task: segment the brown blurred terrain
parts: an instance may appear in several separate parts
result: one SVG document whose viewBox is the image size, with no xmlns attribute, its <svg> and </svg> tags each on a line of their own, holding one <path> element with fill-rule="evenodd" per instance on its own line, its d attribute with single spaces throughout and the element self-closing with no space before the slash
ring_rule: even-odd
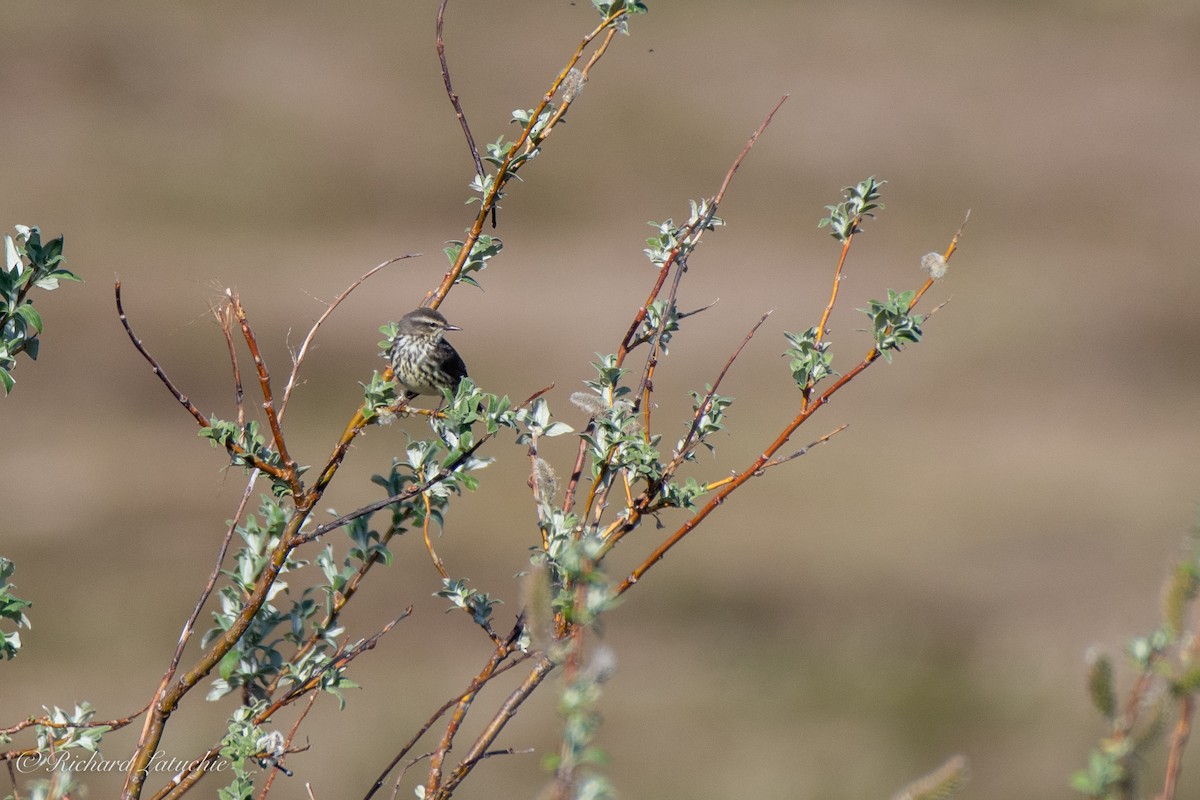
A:
<svg viewBox="0 0 1200 800">
<path fill-rule="evenodd" d="M 620 666 L 603 699 L 606 771 L 624 797 L 884 797 L 957 751 L 972 759 L 971 798 L 1073 797 L 1066 783 L 1102 730 L 1083 693 L 1083 653 L 1094 644 L 1114 652 L 1156 623 L 1159 585 L 1195 516 L 1200 487 L 1197 354 L 1200 13 L 1190 2 L 723 2 L 651 3 L 594 70 L 588 89 L 505 200 L 497 232 L 507 245 L 475 288 L 456 289 L 442 309 L 463 331 L 453 339 L 484 388 L 522 398 L 551 381 L 555 413 L 578 428 L 583 416 L 566 399 L 615 346 L 654 277 L 641 252 L 649 220 L 686 216 L 688 199 L 711 195 L 747 137 L 781 94 L 792 95 L 737 175 L 720 215 L 728 221 L 692 257 L 680 306 L 719 304 L 686 324 L 655 379 L 665 437 L 761 312 L 775 313 L 727 378 L 732 430 L 700 473 L 713 479 L 748 464 L 794 412 L 798 398 L 782 359 L 783 332 L 817 324 L 838 250 L 816 223 L 843 186 L 880 175 L 887 207 L 855 243 L 830 337 L 843 369 L 868 350 L 857 308 L 886 290 L 919 285 L 918 257 L 944 247 L 969 207 L 973 213 L 923 342 L 865 373 L 796 436 L 799 445 L 847 421 L 836 440 L 748 485 L 637 586 L 603 626 Z M 308 361 L 287 422 L 294 453 L 305 464 L 323 461 L 377 366 L 378 326 L 412 308 L 445 271 L 441 248 L 469 224 L 470 159 L 441 83 L 433 42 L 435 2 L 281 3 L 7 0 L 0 51 L 0 227 L 32 223 L 66 237 L 68 264 L 88 281 L 36 299 L 48 326 L 39 363 L 20 362 L 14 395 L 0 401 L 0 473 L 6 481 L 0 551 L 17 562 L 17 594 L 35 601 L 21 656 L 0 666 L 0 725 L 87 698 L 106 719 L 140 708 L 157 684 L 243 485 L 129 347 L 112 307 L 112 278 L 120 276 L 132 324 L 172 377 L 205 412 L 234 416 L 225 345 L 208 309 L 228 286 L 239 289 L 276 376 L 326 302 L 375 263 L 409 251 L 426 254 L 378 274 L 333 317 Z M 358 639 L 411 603 L 417 612 L 356 664 L 346 712 L 323 699 L 304 728 L 313 750 L 291 758 L 273 797 L 358 798 L 410 732 L 479 669 L 488 643 L 461 615 L 447 616 L 418 536 L 394 544 L 398 563 L 373 579 L 346 622 Z M 596 17 L 588 2 L 455 3 L 448 7 L 446 41 L 453 77 L 480 146 L 506 132 L 511 110 L 532 107 Z M 516 580 L 534 536 L 522 448 L 497 443 L 480 491 L 453 505 L 438 551 L 454 571 L 503 599 L 502 621 L 520 606 Z M 534 797 L 560 730 L 549 686 L 512 724 L 500 742 L 539 754 L 489 759 L 463 788 L 462 798 Z M 324 504 L 346 511 L 379 496 L 366 479 L 400 453 L 415 420 L 367 432 Z M 164 750 L 186 759 L 221 736 L 227 710 L 195 693 L 168 729 Z M 621 545 L 617 565 L 635 564 L 661 536 L 649 527 Z M 126 758 L 137 733 L 132 728 L 105 739 L 105 757 Z M 572 442 L 557 440 L 547 453 L 567 473 Z M 89 776 L 93 797 L 116 796 L 113 779 Z M 1200 793 L 1194 752 L 1180 797 Z M 493 709 L 508 688 L 496 687 L 479 702 Z"/>
</svg>

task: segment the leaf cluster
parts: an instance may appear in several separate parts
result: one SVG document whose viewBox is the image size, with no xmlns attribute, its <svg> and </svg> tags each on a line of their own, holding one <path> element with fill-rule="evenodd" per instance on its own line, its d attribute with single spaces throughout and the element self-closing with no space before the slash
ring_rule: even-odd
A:
<svg viewBox="0 0 1200 800">
<path fill-rule="evenodd" d="M 828 214 L 818 222 L 818 228 L 829 227 L 831 236 L 843 244 L 860 231 L 863 220 L 874 216 L 874 210 L 885 208 L 879 201 L 881 187 L 887 181 L 878 181 L 872 176 L 856 185 L 844 188 L 844 200 L 839 204 L 826 206 Z"/>
<path fill-rule="evenodd" d="M 60 282 L 82 280 L 63 266 L 63 238 L 59 237 L 43 243 L 40 231 L 36 226 L 17 225 L 16 236 L 4 235 L 4 261 L 0 266 L 0 382 L 7 396 L 15 384 L 12 372 L 16 364 L 16 357 L 22 353 L 36 361 L 40 347 L 40 336 L 43 331 L 43 320 L 29 295 L 33 287 L 49 291 L 59 288 Z"/>
<path fill-rule="evenodd" d="M 16 597 L 11 590 L 16 587 L 7 581 L 15 572 L 15 564 L 7 558 L 0 557 L 0 618 L 15 623 L 17 630 L 7 632 L 0 630 L 0 659 L 14 659 L 21 647 L 20 628 L 30 628 L 31 624 L 24 610 L 32 606 L 32 602 Z"/>
</svg>

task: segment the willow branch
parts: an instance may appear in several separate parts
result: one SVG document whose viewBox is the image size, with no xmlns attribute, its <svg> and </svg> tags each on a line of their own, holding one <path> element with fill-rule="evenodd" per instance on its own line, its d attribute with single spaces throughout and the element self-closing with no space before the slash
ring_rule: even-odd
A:
<svg viewBox="0 0 1200 800">
<path fill-rule="evenodd" d="M 543 655 L 538 659 L 530 673 L 518 688 L 511 693 L 474 743 L 463 760 L 455 769 L 436 795 L 425 795 L 438 800 L 446 800 L 482 759 L 486 757 L 489 748 L 519 708 L 556 665 L 548 656 Z"/>
<path fill-rule="evenodd" d="M 552 99 L 568 73 L 577 63 L 588 46 L 600 33 L 627 14 L 623 8 L 615 11 L 582 39 L 575 52 L 533 111 L 529 122 L 506 153 L 496 172 L 496 179 L 482 198 L 476 218 L 467 234 L 460 252 L 437 288 L 427 295 L 422 305 L 436 309 L 444 300 L 451 288 L 457 281 L 483 229 L 485 223 L 498 201 L 500 193 L 523 163 L 513 164 L 515 159 L 529 140 L 541 114 Z M 549 134 L 549 130 L 542 130 L 541 140 Z"/>
<path fill-rule="evenodd" d="M 370 800 L 381 789 L 389 774 L 443 715 L 458 703 L 463 694 L 480 688 L 488 682 L 515 667 L 528 658 L 524 653 L 516 658 L 502 665 L 496 669 L 481 683 L 477 683 L 477 679 L 472 681 L 464 693 L 455 696 L 446 702 L 435 711 L 401 749 L 380 774 L 362 800 Z M 413 761 L 412 763 L 433 756 L 430 752 Z"/>
<path fill-rule="evenodd" d="M 400 493 L 362 507 L 331 521 L 318 526 L 306 534 L 300 535 L 294 544 L 299 545 L 316 539 L 323 535 L 346 525 L 358 518 L 371 514 L 395 503 L 401 502 L 429 489 L 449 477 L 477 451 L 484 444 L 499 433 L 486 434 L 449 464 L 442 467 L 435 475 L 419 485 L 410 486 Z M 537 391 L 524 401 L 518 408 L 526 406 L 552 389 L 555 385 L 551 384 Z M 361 413 L 350 424 L 354 425 L 361 417 Z M 347 434 L 343 434 L 343 442 L 351 429 L 348 425 Z"/>
<path fill-rule="evenodd" d="M 664 471 L 664 475 L 669 476 L 676 470 L 690 452 L 693 437 L 697 434 L 701 419 L 708 411 L 714 395 L 733 363 L 740 355 L 749 342 L 773 312 L 767 311 L 750 330 L 727 360 L 700 404 L 695 411 L 690 427 L 677 452 Z"/>
<path fill-rule="evenodd" d="M 211 428 L 211 423 L 198 409 L 173 383 L 159 364 L 148 352 L 138 337 L 133 332 L 124 310 L 121 292 L 121 284 L 119 280 L 115 282 L 115 296 L 118 315 L 124 329 L 135 348 L 151 366 L 154 373 L 178 402 L 189 412 L 202 428 Z M 285 482 L 289 480 L 286 470 L 264 461 L 232 441 L 225 445 L 230 454 L 239 458 L 277 479 Z"/>
<path fill-rule="evenodd" d="M 1195 707 L 1195 699 L 1193 695 L 1185 692 L 1180 699 L 1180 706 L 1175 728 L 1172 733 L 1163 789 L 1157 800 L 1174 800 L 1177 785 L 1182 769 L 1183 755 L 1190 736 Z"/>
<path fill-rule="evenodd" d="M 299 479 L 295 462 L 288 451 L 274 402 L 269 373 L 259 349 L 256 337 L 250 325 L 244 308 L 238 295 L 230 290 L 227 294 L 255 365 L 263 398 L 262 407 L 266 415 L 278 455 L 284 466 L 286 481 L 294 497 L 302 497 L 303 491 Z"/>
<path fill-rule="evenodd" d="M 784 428 L 776 438 L 750 466 L 729 479 L 715 496 L 665 540 L 637 567 L 619 584 L 614 593 L 617 597 L 627 591 L 673 547 L 680 542 L 732 494 L 749 479 L 758 475 L 774 461 L 775 454 L 786 445 L 794 431 L 830 400 L 832 396 L 878 360 L 881 355 L 880 349 L 875 346 L 863 360 L 828 387 L 821 395 L 811 402 L 803 402 L 800 411 Z M 915 297 L 909 305 L 910 312 L 916 301 Z M 792 457 L 785 457 L 776 463 L 782 463 Z M 953 247 L 948 250 L 953 255 Z"/>
<path fill-rule="evenodd" d="M 446 56 L 443 36 L 444 14 L 449 0 L 441 0 L 438 10 L 436 21 L 436 47 L 438 55 L 443 79 L 447 95 L 455 111 L 456 116 L 463 130 L 464 135 L 476 168 L 476 172 L 481 178 L 485 173 L 484 168 L 464 113 L 459 97 L 455 92 L 452 85 Z"/>
</svg>

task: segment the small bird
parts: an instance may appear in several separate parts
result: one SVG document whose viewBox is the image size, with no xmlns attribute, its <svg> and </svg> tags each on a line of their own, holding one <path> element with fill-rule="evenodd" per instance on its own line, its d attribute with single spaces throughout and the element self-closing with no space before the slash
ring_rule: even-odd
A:
<svg viewBox="0 0 1200 800">
<path fill-rule="evenodd" d="M 420 395 L 440 396 L 443 389 L 454 392 L 463 378 L 467 377 L 466 366 L 454 347 L 443 338 L 446 331 L 461 331 L 460 327 L 450 325 L 442 314 L 433 309 L 418 308 L 402 316 L 398 324 L 397 334 L 390 356 L 395 378 L 405 387 L 408 401 Z"/>
</svg>

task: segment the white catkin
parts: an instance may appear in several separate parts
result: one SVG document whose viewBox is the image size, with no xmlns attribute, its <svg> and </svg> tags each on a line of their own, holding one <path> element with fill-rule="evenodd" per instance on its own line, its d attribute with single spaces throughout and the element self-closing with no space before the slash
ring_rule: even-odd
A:
<svg viewBox="0 0 1200 800">
<path fill-rule="evenodd" d="M 930 252 L 921 257 L 921 268 L 934 280 L 938 280 L 945 276 L 947 269 L 947 264 L 946 260 L 942 254 L 935 252 Z"/>
</svg>

